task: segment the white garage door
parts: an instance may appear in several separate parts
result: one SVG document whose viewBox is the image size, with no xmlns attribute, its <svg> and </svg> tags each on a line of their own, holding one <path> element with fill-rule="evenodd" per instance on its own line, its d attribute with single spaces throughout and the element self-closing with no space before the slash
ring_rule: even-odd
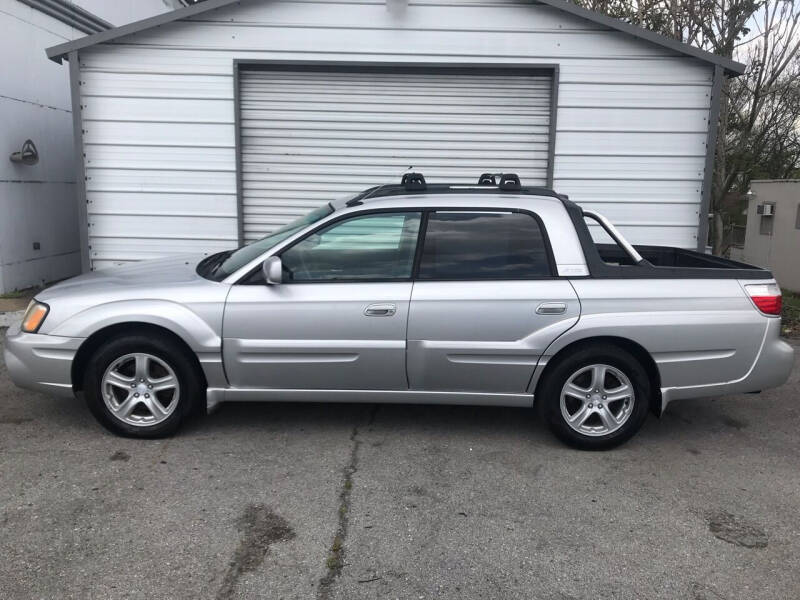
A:
<svg viewBox="0 0 800 600">
<path fill-rule="evenodd" d="M 547 175 L 552 75 L 518 71 L 482 73 L 459 70 L 431 72 L 397 72 L 241 70 L 239 79 L 243 232 L 245 241 L 252 241 L 324 202 L 380 184 L 399 182 L 402 173 L 410 166 L 424 174 L 429 182 L 475 183 L 482 172 L 516 172 L 525 185 L 546 185 Z"/>
</svg>

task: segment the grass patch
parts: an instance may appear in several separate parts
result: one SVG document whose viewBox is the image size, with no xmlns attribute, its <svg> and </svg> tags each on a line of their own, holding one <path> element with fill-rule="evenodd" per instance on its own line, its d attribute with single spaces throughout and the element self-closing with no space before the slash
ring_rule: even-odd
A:
<svg viewBox="0 0 800 600">
<path fill-rule="evenodd" d="M 787 337 L 800 337 L 800 294 L 786 290 L 782 290 L 782 301 L 783 305 L 782 314 L 782 324 L 783 334 Z"/>
<path fill-rule="evenodd" d="M 20 290 L 11 291 L 0 295 L 0 299 L 4 299 L 8 300 L 29 298 L 32 297 L 42 289 L 42 287 L 33 287 Z"/>
<path fill-rule="evenodd" d="M 0 294 L 0 299 L 18 299 L 26 297 L 28 292 L 27 290 L 16 290 L 18 291 L 7 292 L 9 293 Z"/>
</svg>

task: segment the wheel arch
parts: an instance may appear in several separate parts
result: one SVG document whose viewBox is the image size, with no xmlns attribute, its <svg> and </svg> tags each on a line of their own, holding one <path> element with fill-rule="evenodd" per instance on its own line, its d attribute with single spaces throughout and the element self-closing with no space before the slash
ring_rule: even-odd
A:
<svg viewBox="0 0 800 600">
<path fill-rule="evenodd" d="M 535 399 L 543 382 L 548 374 L 552 371 L 559 362 L 578 350 L 597 344 L 603 344 L 616 346 L 628 352 L 638 360 L 646 372 L 652 388 L 650 403 L 651 412 L 660 417 L 662 412 L 661 391 L 661 378 L 657 365 L 649 352 L 640 344 L 628 338 L 613 336 L 594 336 L 576 340 L 559 349 L 548 361 L 539 375 L 535 385 L 534 394 Z"/>
<path fill-rule="evenodd" d="M 203 386 L 207 386 L 207 379 L 197 354 L 186 341 L 179 335 L 165 327 L 151 323 L 133 321 L 135 322 L 124 322 L 106 326 L 92 333 L 79 347 L 72 362 L 71 371 L 71 378 L 74 393 L 83 391 L 83 376 L 87 363 L 97 350 L 108 340 L 125 335 L 145 335 L 166 338 L 177 344 L 190 360 L 195 368 Z"/>
</svg>

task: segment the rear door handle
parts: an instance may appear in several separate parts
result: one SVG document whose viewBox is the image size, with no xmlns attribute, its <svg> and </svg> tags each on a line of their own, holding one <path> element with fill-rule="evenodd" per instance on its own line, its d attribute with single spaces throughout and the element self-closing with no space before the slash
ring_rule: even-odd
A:
<svg viewBox="0 0 800 600">
<path fill-rule="evenodd" d="M 367 316 L 391 316 L 395 315 L 397 309 L 395 304 L 386 303 L 384 304 L 372 304 L 367 307 L 363 313 Z"/>
<path fill-rule="evenodd" d="M 557 302 L 547 302 L 539 305 L 536 310 L 536 313 L 541 315 L 558 314 L 563 314 L 567 308 L 565 303 Z"/>
</svg>

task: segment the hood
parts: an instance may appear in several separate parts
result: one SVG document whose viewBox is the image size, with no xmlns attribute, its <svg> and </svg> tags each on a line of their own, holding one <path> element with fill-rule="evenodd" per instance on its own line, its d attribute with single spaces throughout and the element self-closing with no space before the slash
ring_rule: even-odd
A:
<svg viewBox="0 0 800 600">
<path fill-rule="evenodd" d="M 188 254 L 173 257 L 136 262 L 84 274 L 67 280 L 50 287 L 37 295 L 36 299 L 43 302 L 72 293 L 81 294 L 90 294 L 96 291 L 107 295 L 133 288 L 143 288 L 149 290 L 160 287 L 192 283 L 199 280 L 207 281 L 196 273 L 196 266 L 207 254 Z"/>
<path fill-rule="evenodd" d="M 106 316 L 133 310 L 132 314 L 141 316 L 141 312 L 132 309 L 131 302 L 140 303 L 142 310 L 156 302 L 168 303 L 201 312 L 206 311 L 210 320 L 220 318 L 229 286 L 205 279 L 196 273 L 197 264 L 204 258 L 205 254 L 192 254 L 123 265 L 81 275 L 53 286 L 36 295 L 36 299 L 49 305 L 50 309 L 40 332 L 44 334 L 59 331 L 59 327 L 74 317 L 90 310 L 108 309 L 102 314 Z M 107 309 L 115 305 L 127 308 Z"/>
</svg>

